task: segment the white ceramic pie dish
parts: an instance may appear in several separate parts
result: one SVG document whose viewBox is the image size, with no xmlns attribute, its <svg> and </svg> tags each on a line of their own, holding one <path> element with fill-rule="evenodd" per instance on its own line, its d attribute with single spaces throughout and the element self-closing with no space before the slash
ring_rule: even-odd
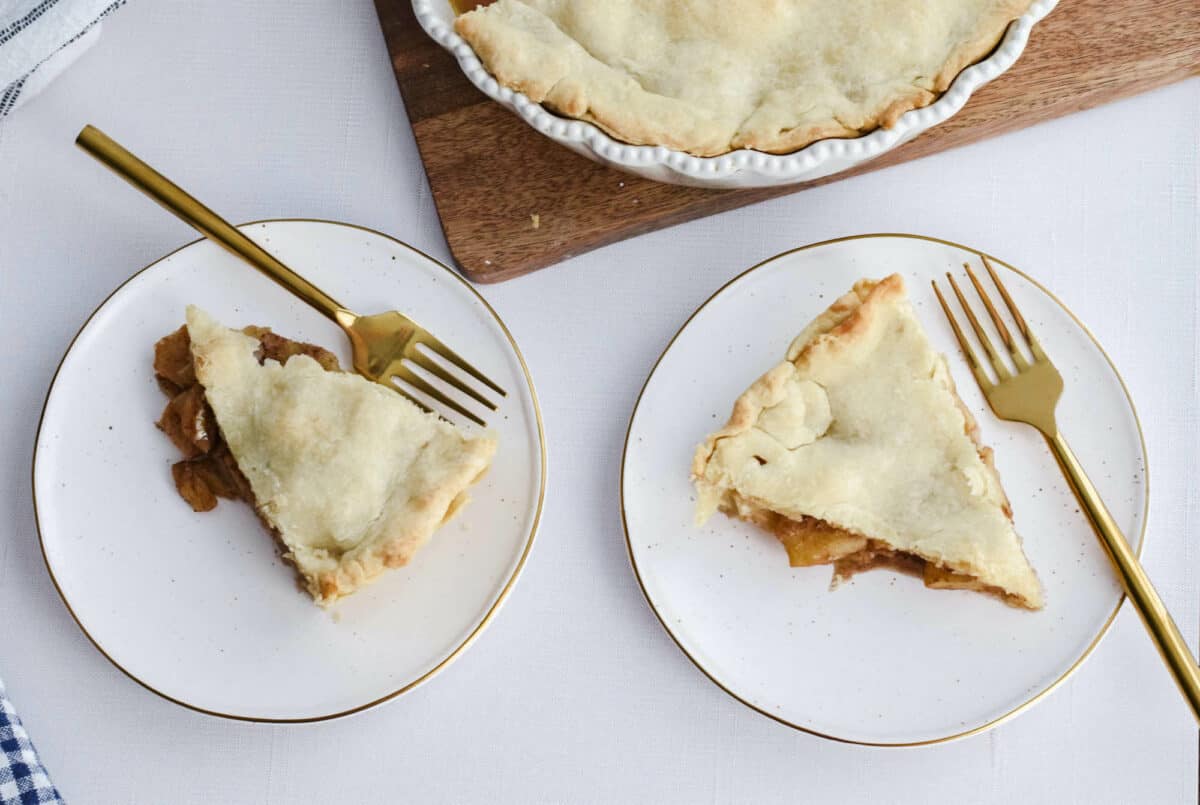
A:
<svg viewBox="0 0 1200 805">
<path fill-rule="evenodd" d="M 1033 26 L 1057 6 L 1057 0 L 1038 0 L 1009 27 L 999 46 L 985 59 L 961 72 L 947 91 L 931 105 L 904 113 L 892 128 L 881 128 L 858 138 L 820 140 L 794 153 L 778 155 L 743 149 L 713 157 L 700 157 L 661 146 L 635 146 L 615 139 L 593 124 L 557 116 L 523 94 L 502 86 L 482 64 L 469 44 L 453 31 L 454 13 L 448 0 L 412 0 L 415 16 L 428 35 L 454 55 L 467 78 L 489 97 L 508 108 L 534 128 L 564 146 L 594 161 L 656 181 L 674 184 L 726 189 L 780 186 L 818 179 L 860 165 L 911 139 L 956 114 L 976 90 L 1009 69 L 1023 52 Z"/>
</svg>

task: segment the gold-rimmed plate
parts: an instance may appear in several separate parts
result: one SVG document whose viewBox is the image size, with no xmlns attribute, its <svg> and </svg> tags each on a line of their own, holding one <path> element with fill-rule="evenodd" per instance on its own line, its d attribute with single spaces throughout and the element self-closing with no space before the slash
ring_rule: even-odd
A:
<svg viewBox="0 0 1200 805">
<path fill-rule="evenodd" d="M 210 241 L 196 241 L 144 268 L 117 289 L 83 325 L 60 365 L 44 406 L 34 457 L 33 485 L 38 527 L 47 568 L 72 615 L 95 646 L 136 682 L 174 702 L 214 715 L 257 721 L 313 721 L 357 712 L 414 688 L 458 657 L 498 611 L 525 563 L 538 525 L 546 482 L 546 449 L 540 410 L 524 360 L 506 327 L 482 297 L 453 271 L 396 239 L 360 227 L 323 221 L 290 220 L 249 223 L 241 228 L 299 272 L 360 311 L 401 309 L 434 330 L 509 392 L 501 408 L 488 422 L 500 443 L 492 468 L 472 490 L 470 503 L 408 564 L 325 612 L 300 591 L 249 507 L 225 501 L 212 512 L 197 515 L 176 495 L 169 472 L 177 451 L 153 425 L 164 404 L 151 368 L 154 341 L 181 325 L 186 304 L 198 304 L 229 325 L 257 324 L 331 348 L 349 366 L 345 339 L 337 327 Z"/>
<path fill-rule="evenodd" d="M 979 251 L 945 241 L 906 235 L 870 235 L 820 243 L 779 255 L 736 277 L 696 311 L 668 346 L 645 384 L 630 422 L 621 477 L 622 507 L 631 562 L 647 600 L 676 644 L 713 682 L 751 708 L 792 727 L 837 740 L 876 745 L 913 745 L 947 740 L 981 731 L 1022 710 L 1061 683 L 1097 645 L 1124 597 L 1102 550 L 1039 436 L 1027 427 L 994 419 L 977 390 L 928 282 L 979 257 Z M 984 442 L 991 445 L 1029 555 L 1046 588 L 1046 609 L 1035 613 L 1009 608 L 991 598 L 968 592 L 927 590 L 918 579 L 883 571 L 868 572 L 831 592 L 829 567 L 791 568 L 775 539 L 747 525 L 718 515 L 701 529 L 693 525 L 694 495 L 687 474 L 694 446 L 727 418 L 733 401 L 757 376 L 780 360 L 798 331 L 862 276 L 881 277 L 894 272 L 904 275 L 914 306 L 936 348 L 947 354 L 965 404 L 979 417 Z M 1148 503 L 1145 449 L 1134 407 L 1116 370 L 1094 338 L 1062 303 L 1027 275 L 995 259 L 1015 299 L 1066 377 L 1059 419 L 1125 533 L 1140 551 Z"/>
</svg>

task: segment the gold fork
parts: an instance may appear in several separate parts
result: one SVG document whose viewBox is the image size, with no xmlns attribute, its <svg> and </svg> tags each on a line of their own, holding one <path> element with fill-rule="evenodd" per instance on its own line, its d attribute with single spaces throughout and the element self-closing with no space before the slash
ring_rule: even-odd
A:
<svg viewBox="0 0 1200 805">
<path fill-rule="evenodd" d="M 487 396 L 434 360 L 429 353 L 436 355 L 500 397 L 507 396 L 503 389 L 412 319 L 396 311 L 366 316 L 354 313 L 283 264 L 248 237 L 95 127 L 87 124 L 77 137 L 76 144 L 203 234 L 246 261 L 336 323 L 351 340 L 354 369 L 363 376 L 397 391 L 425 410 L 431 408 L 397 384 L 397 380 L 422 393 L 436 403 L 483 427 L 484 420 L 413 371 L 414 365 L 492 412 L 498 408 Z"/>
<path fill-rule="evenodd" d="M 947 271 L 947 279 L 978 341 L 983 345 L 989 359 L 986 364 L 968 340 L 934 280 L 932 286 L 979 385 L 992 410 L 1001 419 L 1029 423 L 1043 434 L 1108 554 L 1125 589 L 1196 717 L 1200 722 L 1200 668 L 1140 562 L 1057 426 L 1055 410 L 1064 385 L 1060 374 L 1042 348 L 988 259 L 981 256 L 985 267 L 1019 331 L 1033 360 L 1026 357 L 1017 337 L 1008 328 L 969 263 L 963 266 L 1007 350 L 1002 353 L 984 330 L 953 276 Z M 1016 370 L 1010 370 L 1006 356 Z"/>
</svg>

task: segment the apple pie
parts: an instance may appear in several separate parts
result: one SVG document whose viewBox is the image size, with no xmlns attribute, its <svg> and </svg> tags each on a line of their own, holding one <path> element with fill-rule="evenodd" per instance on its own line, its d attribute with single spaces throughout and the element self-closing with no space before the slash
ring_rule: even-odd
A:
<svg viewBox="0 0 1200 805">
<path fill-rule="evenodd" d="M 813 321 L 790 346 L 785 360 L 770 370 L 736 400 L 730 421 L 697 448 L 691 472 L 698 491 L 698 522 L 704 522 L 716 509 L 771 532 L 784 546 L 792 566 L 833 564 L 834 584 L 864 569 L 887 566 L 922 576 L 927 587 L 976 590 L 996 595 L 1014 606 L 1039 609 L 1044 595 L 1012 524 L 1012 514 L 989 449 L 980 444 L 977 424 L 959 398 L 943 356 L 933 350 L 908 301 L 902 279 L 894 274 L 880 281 L 862 280 Z"/>
<path fill-rule="evenodd" d="M 634 144 L 661 145 L 707 157 L 743 147 L 773 153 L 790 153 L 818 139 L 855 137 L 893 124 L 904 112 L 930 104 L 948 88 L 961 71 L 993 51 L 1009 24 L 1027 10 L 1033 0 L 590 0 L 498 0 L 458 17 L 454 29 L 470 44 L 490 73 L 502 84 L 565 116 L 592 122 L 620 140 Z"/>
<path fill-rule="evenodd" d="M 306 590 L 324 606 L 372 581 L 386 569 L 403 566 L 466 501 L 468 488 L 488 469 L 497 444 L 491 437 L 471 437 L 395 392 L 341 369 L 335 356 L 322 348 L 283 338 L 264 328 L 228 329 L 197 308 L 188 307 L 186 325 L 156 344 L 155 371 L 160 387 L 170 398 L 158 424 L 185 455 L 171 470 L 179 493 L 198 511 L 212 510 L 220 496 L 248 501 L 281 546 L 284 559 L 294 565 Z"/>
</svg>

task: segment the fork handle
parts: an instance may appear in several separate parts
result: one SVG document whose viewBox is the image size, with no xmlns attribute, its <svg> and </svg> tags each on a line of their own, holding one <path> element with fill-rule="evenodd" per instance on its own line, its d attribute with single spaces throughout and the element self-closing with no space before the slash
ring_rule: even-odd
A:
<svg viewBox="0 0 1200 805">
<path fill-rule="evenodd" d="M 234 254 L 240 257 L 330 319 L 339 322 L 339 312 L 346 312 L 345 308 L 314 285 L 297 274 L 224 219 L 95 127 L 86 124 L 76 139 L 77 145 L 201 233 Z"/>
<path fill-rule="evenodd" d="M 1200 667 L 1141 564 L 1073 452 L 1061 433 L 1046 437 L 1052 450 L 1062 466 L 1075 493 L 1100 537 L 1129 597 L 1191 708 L 1194 716 L 1200 723 Z"/>
</svg>

